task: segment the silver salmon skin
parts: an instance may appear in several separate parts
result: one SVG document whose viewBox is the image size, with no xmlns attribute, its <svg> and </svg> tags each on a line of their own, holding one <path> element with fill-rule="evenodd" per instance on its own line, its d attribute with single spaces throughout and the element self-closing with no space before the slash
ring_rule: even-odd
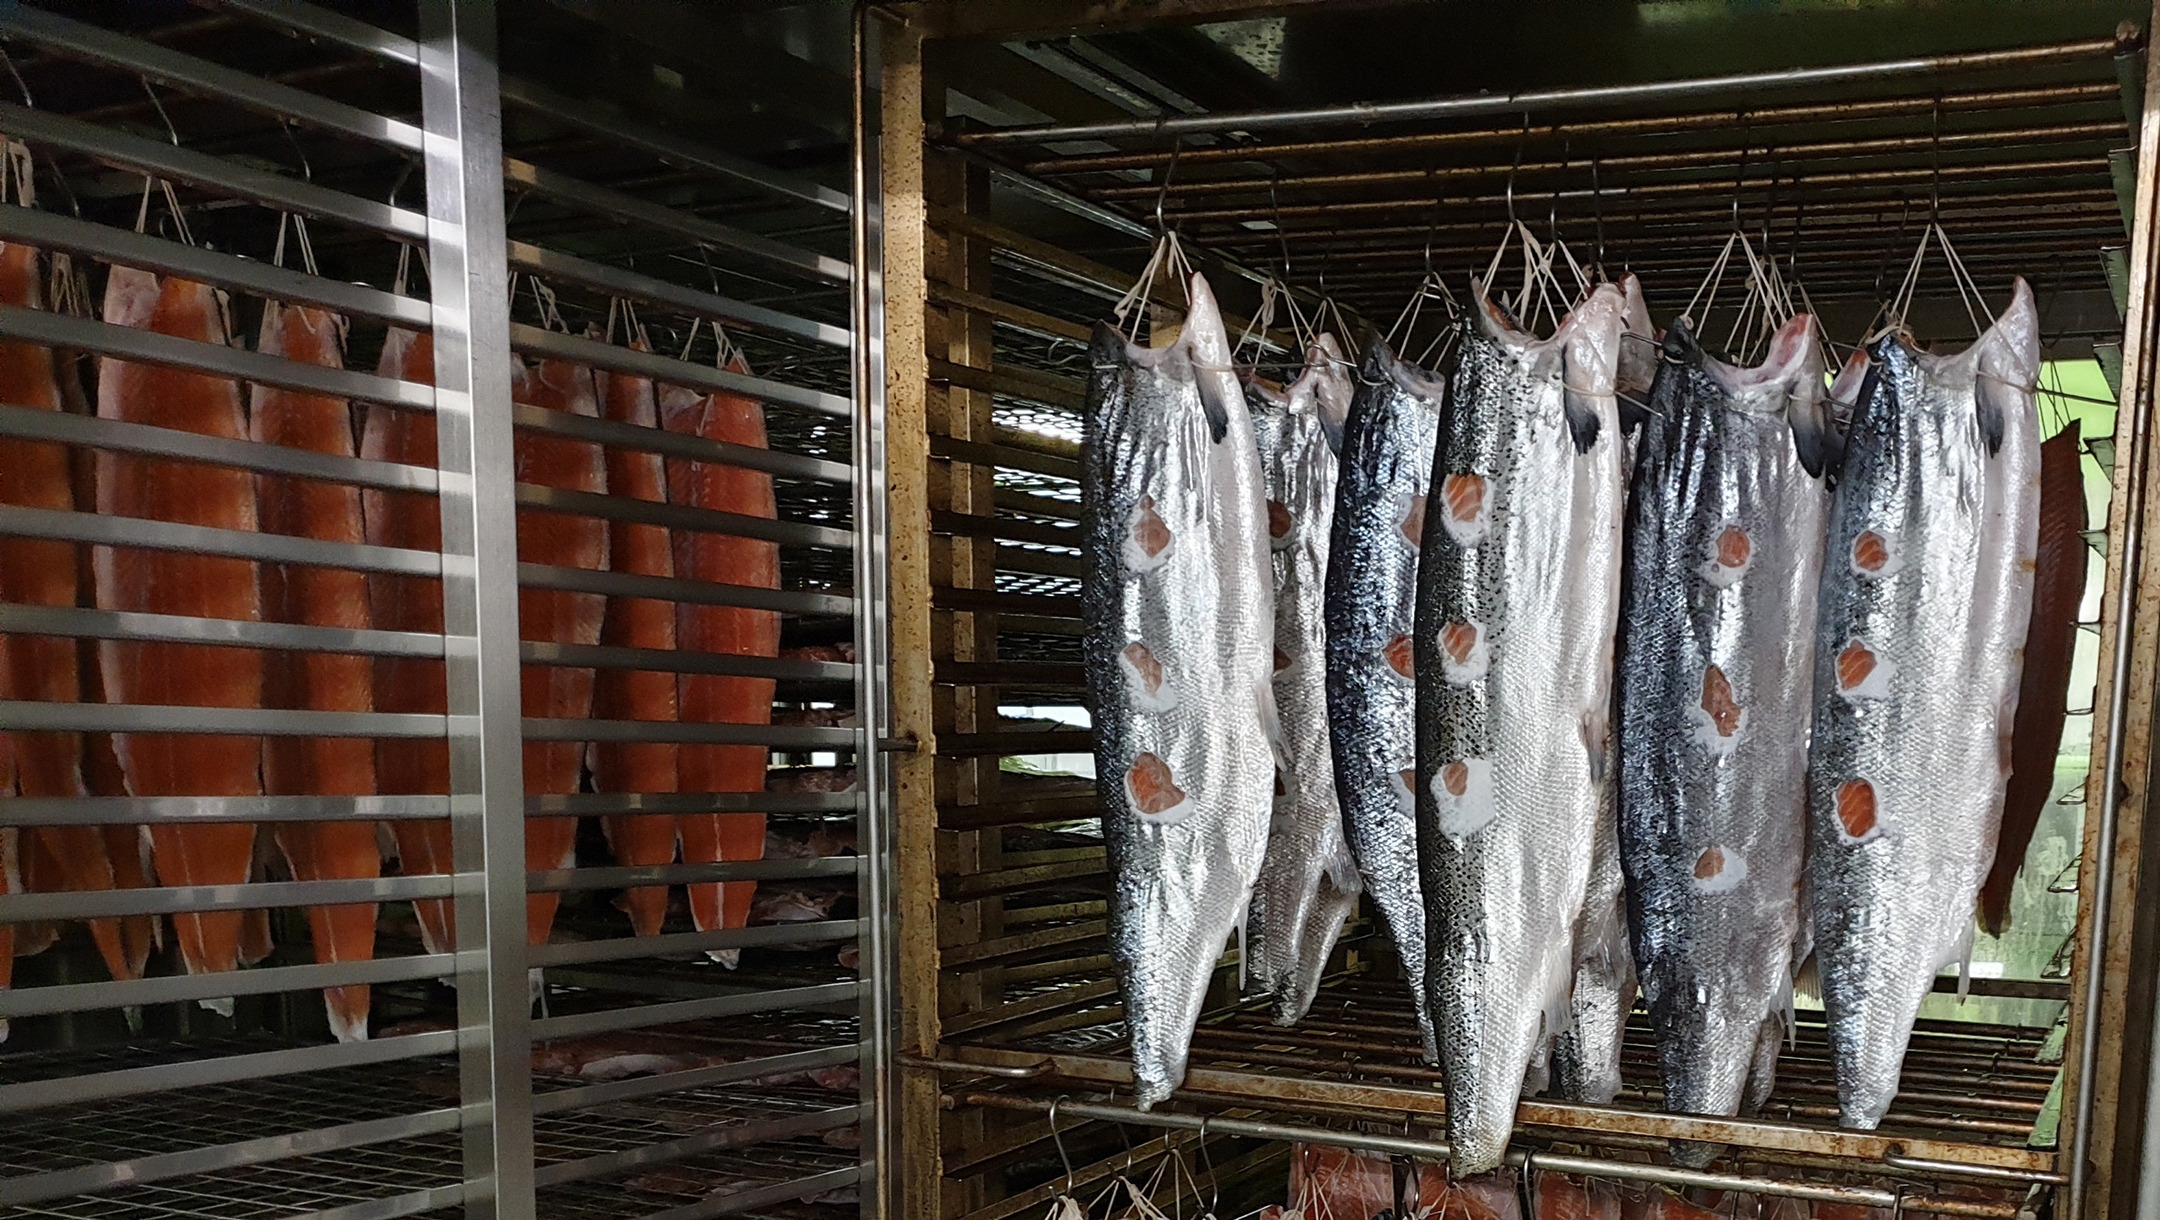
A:
<svg viewBox="0 0 2160 1220">
<path fill-rule="evenodd" d="M 1395 358 L 1383 341 L 1373 341 L 1359 371 L 1343 437 L 1326 587 L 1327 700 L 1337 789 L 1347 838 L 1366 889 L 1397 951 L 1413 998 L 1428 1063 L 1439 1056 L 1424 985 L 1426 914 L 1419 878 L 1415 798 L 1416 738 L 1413 642 L 1418 559 L 1425 532 L 1430 474 L 1445 382 Z"/>
<path fill-rule="evenodd" d="M 1897 1092 L 1903 1058 L 1921 1002 L 1944 966 L 1969 961 L 1977 891 L 1992 862 L 2003 806 L 2036 555 L 2040 445 L 2034 395 L 2040 357 L 2034 297 L 2020 278 L 2007 309 L 1972 347 L 1952 357 L 1920 353 L 1893 337 L 1878 344 L 1854 409 L 1830 518 L 1820 593 L 1812 739 L 1808 758 L 1810 858 L 1816 953 L 1842 1121 L 1848 1127 L 1875 1129 Z"/>
<path fill-rule="evenodd" d="M 1604 283 L 1572 311 L 1548 340 L 1521 334 L 1479 289 L 1440 421 L 1417 582 L 1415 638 L 1418 844 L 1427 914 L 1427 990 L 1437 1029 L 1454 1172 L 1479 1174 L 1502 1164 L 1526 1071 L 1570 1020 L 1574 932 L 1583 909 L 1597 835 L 1610 798 L 1610 690 L 1625 486 L 1615 391 L 1624 297 L 1621 287 Z"/>
<path fill-rule="evenodd" d="M 1305 370 L 1280 392 L 1256 381 L 1246 385 L 1268 498 L 1266 507 L 1275 600 L 1273 688 L 1287 762 L 1277 778 L 1268 845 L 1250 911 L 1245 959 L 1248 978 L 1274 998 L 1273 1016 L 1278 1025 L 1291 1026 L 1308 1011 L 1334 945 L 1362 887 L 1345 838 L 1331 751 L 1326 693 L 1326 639 L 1323 606 L 1337 478 L 1337 454 L 1353 390 L 1340 349 L 1331 335 L 1321 334 L 1308 345 Z"/>
<path fill-rule="evenodd" d="M 1244 917 L 1266 847 L 1278 735 L 1271 688 L 1274 611 L 1265 494 L 1253 432 L 1220 314 L 1204 278 L 1192 276 L 1188 319 L 1177 340 L 1158 350 L 1131 346 L 1107 325 L 1095 329 L 1083 440 L 1085 668 L 1091 692 L 1098 786 L 1114 888 L 1109 910 L 1112 954 L 1122 976 L 1139 1105 L 1145 1108 L 1168 1097 L 1184 1077 L 1190 1038 L 1228 937 Z"/>
<path fill-rule="evenodd" d="M 1813 683 L 1817 592 L 1829 499 L 1823 480 L 1829 418 L 1822 364 L 1809 315 L 1800 313 L 1776 332 L 1763 365 L 1740 370 L 1706 356 L 1683 317 L 1670 327 L 1636 457 L 1628 515 L 1617 665 L 1618 823 L 1638 974 L 1657 1045 L 1666 1110 L 1723 1117 L 1738 1113 L 1760 1047 L 1773 1065 L 1794 975 L 1806 818 L 1803 795 Z M 1676 1149 L 1698 1163 L 1712 1146 Z"/>
<path fill-rule="evenodd" d="M 1621 1063 L 1627 1021 L 1636 1001 L 1637 981 L 1630 939 L 1612 785 L 1601 808 L 1583 911 L 1575 928 L 1573 978 L 1569 1004 L 1570 1021 L 1553 1042 L 1549 1072 L 1535 1065 L 1524 1091 L 1543 1092 L 1571 1101 L 1610 1104 L 1622 1086 Z M 1635 461 L 1637 425 L 1659 364 L 1653 329 L 1637 277 L 1628 274 L 1618 283 L 1623 299 L 1616 382 L 1617 412 L 1623 434 L 1622 482 Z M 1616 766 L 1616 742 L 1608 735 L 1607 771 Z"/>
</svg>

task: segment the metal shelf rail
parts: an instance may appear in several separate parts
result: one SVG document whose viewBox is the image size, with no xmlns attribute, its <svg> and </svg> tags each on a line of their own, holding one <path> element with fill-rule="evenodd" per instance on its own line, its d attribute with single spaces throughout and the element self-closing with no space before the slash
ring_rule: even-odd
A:
<svg viewBox="0 0 2160 1220">
<path fill-rule="evenodd" d="M 164 951 L 144 978 L 108 979 L 70 930 L 56 954 L 23 960 L 0 1004 L 20 1047 L 0 1059 L 0 1208 L 12 1214 L 382 1218 L 429 1213 L 695 1218 L 777 1208 L 875 1208 L 885 1029 L 881 772 L 882 645 L 869 606 L 882 579 L 882 450 L 863 439 L 849 196 L 501 71 L 495 4 L 445 0 L 371 6 L 376 24 L 296 0 L 226 0 L 194 15 L 52 3 L 0 11 L 0 44 L 22 101 L 0 102 L 0 131 L 28 146 L 48 208 L 0 206 L 0 238 L 95 270 L 116 265 L 210 284 L 227 303 L 229 347 L 98 321 L 94 309 L 0 307 L 0 338 L 78 358 L 138 362 L 433 418 L 435 466 L 324 453 L 3 403 L 0 439 L 65 446 L 84 470 L 95 453 L 137 455 L 401 496 L 438 514 L 440 551 L 104 515 L 82 496 L 74 509 L 0 505 L 0 537 L 339 569 L 440 587 L 442 633 L 143 613 L 82 605 L 0 604 L 0 632 L 75 640 L 179 643 L 434 663 L 447 676 L 447 713 L 0 701 L 0 731 L 92 735 L 146 733 L 440 740 L 451 758 L 447 791 L 339 796 L 132 795 L 113 787 L 0 801 L 10 840 L 46 827 L 165 828 L 245 821 L 272 825 L 449 819 L 454 871 L 234 884 L 0 893 L 0 922 L 25 936 L 42 924 L 268 909 L 287 942 L 261 966 L 190 976 Z M 777 836 L 839 825 L 854 836 L 848 853 L 644 866 L 582 867 L 527 870 L 528 816 L 766 813 Z M 520 640 L 520 588 L 777 612 L 787 652 L 763 656 Z M 518 528 L 524 515 L 665 526 L 778 544 L 778 588 L 521 563 Z M 523 755 L 546 741 L 752 746 L 800 780 L 784 792 L 526 793 Z M 754 678 L 777 684 L 774 723 L 733 724 L 523 715 L 519 674 L 534 667 Z M 767 447 L 511 404 L 515 360 L 555 360 L 762 404 Z M 771 475 L 780 512 L 770 518 L 520 483 L 514 458 L 532 436 Z M 805 888 L 812 918 L 696 931 L 674 911 L 661 935 L 634 937 L 605 898 L 628 887 L 725 881 Z M 297 907 L 449 899 L 457 944 L 427 950 L 403 906 L 385 906 L 373 959 L 314 962 Z M 347 367 L 320 367 L 252 349 L 250 320 L 267 300 L 319 306 L 348 324 Z M 375 988 L 373 1040 L 328 1041 L 316 992 L 361 983 Z M 364 371 L 389 327 L 432 337 L 433 385 Z M 634 351 L 595 326 L 626 303 L 644 313 L 656 351 Z M 307 272 L 265 257 L 293 215 L 313 226 Z M 527 947 L 527 895 L 563 897 L 553 941 Z M 713 354 L 721 326 L 757 374 Z"/>
</svg>

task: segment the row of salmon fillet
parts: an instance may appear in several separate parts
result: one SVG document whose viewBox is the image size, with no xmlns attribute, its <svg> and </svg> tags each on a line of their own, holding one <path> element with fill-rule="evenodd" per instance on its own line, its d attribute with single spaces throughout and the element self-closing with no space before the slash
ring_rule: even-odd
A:
<svg viewBox="0 0 2160 1220">
<path fill-rule="evenodd" d="M 447 740 L 211 734 L 11 732 L 1 739 L 0 793 L 31 798 L 442 795 L 452 791 Z M 443 587 L 436 579 L 174 551 L 13 538 L 0 539 L 0 599 L 20 604 L 435 634 L 444 630 Z M 0 700 L 440 714 L 448 708 L 442 660 L 156 642 L 14 635 L 0 648 Z M 442 526 L 433 497 L 99 449 L 93 456 L 49 443 L 0 439 L 0 504 L 438 552 Z M 382 864 L 376 824 L 361 819 L 257 823 L 193 818 L 133 826 L 60 826 L 6 831 L 6 886 L 88 891 L 147 885 L 231 885 L 249 881 L 265 831 L 298 881 L 378 877 Z M 104 420 L 434 469 L 438 422 L 430 415 L 104 357 L 95 362 L 95 413 Z M 516 522 L 520 563 L 769 588 L 780 583 L 774 542 L 520 508 Z M 771 611 L 521 588 L 518 623 L 522 640 L 772 658 L 780 653 L 780 617 Z M 761 725 L 772 719 L 772 678 L 526 664 L 520 677 L 524 717 Z M 771 519 L 776 508 L 771 475 L 519 430 L 514 447 L 517 482 Z M 526 742 L 523 789 L 533 796 L 592 789 L 605 793 L 743 793 L 767 787 L 764 746 Z M 766 446 L 763 406 L 739 394 L 705 394 L 553 359 L 512 369 L 517 403 L 744 446 Z M 767 835 L 763 813 L 609 815 L 603 822 L 619 865 L 760 859 Z M 234 343 L 221 296 L 206 285 L 114 265 L 103 293 L 102 320 L 210 345 Z M 0 403 L 52 411 L 89 409 L 79 378 L 43 346 L 0 342 Z M 297 363 L 343 368 L 345 321 L 320 309 L 267 302 L 256 349 Z M 233 970 L 243 958 L 244 912 L 225 909 L 173 915 L 179 951 L 190 974 Z M 314 954 L 324 963 L 371 958 L 377 922 L 373 903 L 310 909 Z M 159 928 L 148 918 L 90 920 L 90 930 L 114 979 L 140 978 Z M 453 872 L 448 820 L 389 822 L 403 874 Z M 691 884 L 689 908 L 699 931 L 743 926 L 755 882 Z M 22 244 L 0 244 L 0 303 L 46 308 L 41 253 Z M 577 819 L 535 816 L 525 823 L 528 869 L 571 867 Z M 434 356 L 428 335 L 391 330 L 376 371 L 407 382 L 433 384 Z M 344 1041 L 367 1036 L 368 988 L 354 985 L 325 992 L 333 1030 Z M 457 939 L 449 900 L 414 903 L 426 948 L 448 953 Z M 639 936 L 658 932 L 667 906 L 664 887 L 643 887 L 624 900 Z M 528 942 L 547 942 L 560 896 L 528 895 Z M 0 985 L 12 970 L 15 928 L 0 925 Z"/>
<path fill-rule="evenodd" d="M 1522 1220 L 1526 1192 L 1533 1220 L 1891 1220 L 1891 1209 L 1728 1192 L 1692 1191 L 1685 1195 L 1661 1187 L 1575 1177 L 1538 1170 L 1525 1185 L 1520 1175 L 1506 1170 L 1469 1177 L 1453 1177 L 1442 1164 L 1411 1162 L 1401 1170 L 1387 1156 L 1330 1146 L 1293 1144 L 1288 1179 L 1288 1205 L 1264 1209 L 1257 1220 L 1371 1220 L 1383 1214 L 1408 1220 Z"/>
</svg>

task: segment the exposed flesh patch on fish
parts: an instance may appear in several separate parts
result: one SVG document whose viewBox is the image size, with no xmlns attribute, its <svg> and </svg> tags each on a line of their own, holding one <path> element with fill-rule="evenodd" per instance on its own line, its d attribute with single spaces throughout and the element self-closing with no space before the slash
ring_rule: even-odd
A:
<svg viewBox="0 0 2160 1220">
<path fill-rule="evenodd" d="M 2005 788 L 2000 741 L 2015 710 L 2033 587 L 2040 465 L 2034 390 L 2040 359 L 2036 306 L 2021 279 L 2006 310 L 1972 347 L 1951 357 L 1917 353 L 1893 338 L 1876 345 L 1867 387 L 1856 404 L 1829 526 L 1831 552 L 1849 561 L 1826 565 L 1821 586 L 1816 692 L 1809 762 L 1811 852 L 1815 945 L 1843 1123 L 1866 1130 L 1877 1126 L 1896 1095 L 1904 1054 L 1918 1010 L 1941 967 L 1962 963 L 1969 951 L 1976 894 L 1991 865 Z M 1858 638 L 1880 661 L 1895 658 L 1881 697 L 1856 702 L 1839 689 L 1849 642 Z"/>
<path fill-rule="evenodd" d="M 1515 331 L 1482 290 L 1458 345 L 1458 364 L 1440 420 L 1433 469 L 1477 474 L 1486 480 L 1492 526 L 1477 544 L 1465 547 L 1437 520 L 1425 532 L 1417 577 L 1419 843 L 1428 932 L 1426 979 L 1448 1097 L 1448 1133 L 1456 1173 L 1488 1172 L 1502 1163 L 1526 1071 L 1571 1020 L 1576 931 L 1585 906 L 1601 823 L 1610 820 L 1611 783 L 1596 727 L 1608 706 L 1625 486 L 1615 393 L 1624 292 L 1602 284 L 1543 341 Z M 1460 681 L 1461 626 L 1474 623 L 1489 654 L 1478 677 Z"/>
<path fill-rule="evenodd" d="M 1348 842 L 1412 993 L 1428 1062 L 1437 1057 L 1424 982 L 1426 963 L 1425 910 L 1417 868 L 1415 689 L 1415 583 L 1444 381 L 1397 361 L 1384 343 L 1375 342 L 1366 355 L 1346 420 L 1332 527 L 1325 605 L 1329 716 L 1338 793 Z"/>
<path fill-rule="evenodd" d="M 1337 483 L 1337 452 L 1323 417 L 1329 400 L 1347 402 L 1352 393 L 1334 337 L 1322 334 L 1308 346 L 1304 372 L 1281 393 L 1256 382 L 1246 388 L 1268 501 L 1274 607 L 1274 695 L 1284 756 L 1264 860 L 1247 917 L 1246 976 L 1274 998 L 1273 1017 L 1280 1026 L 1295 1023 L 1308 1010 L 1341 929 L 1362 887 L 1346 841 L 1333 764 L 1326 699 L 1324 595 Z"/>
<path fill-rule="evenodd" d="M 1183 1079 L 1190 1038 L 1227 939 L 1247 910 L 1267 840 L 1277 754 L 1271 679 L 1275 619 L 1264 483 L 1251 423 L 1230 365 L 1229 341 L 1206 281 L 1190 279 L 1191 309 L 1176 342 L 1158 349 L 1132 347 L 1106 325 L 1094 334 L 1081 483 L 1089 528 L 1082 596 L 1106 843 L 1115 887 L 1109 905 L 1112 954 L 1120 970 L 1130 1027 L 1137 1102 L 1144 1108 L 1166 1099 Z M 1165 712 L 1138 705 L 1121 653 L 1140 641 L 1180 682 L 1177 704 Z"/>
<path fill-rule="evenodd" d="M 1683 318 L 1670 328 L 1635 459 L 1619 637 L 1619 828 L 1638 975 L 1658 1048 L 1665 1107 L 1672 1112 L 1731 1116 L 1740 1108 L 1764 1022 L 1789 1004 L 1805 833 L 1802 797 L 1814 667 L 1816 596 L 1829 498 L 1798 450 L 1787 399 L 1821 380 L 1821 358 L 1806 340 L 1812 320 L 1802 314 L 1782 328 L 1764 365 L 1738 370 L 1706 357 Z M 1717 1151 L 1712 1145 L 1680 1144 L 1673 1153 L 1680 1162 L 1699 1166 Z"/>
</svg>

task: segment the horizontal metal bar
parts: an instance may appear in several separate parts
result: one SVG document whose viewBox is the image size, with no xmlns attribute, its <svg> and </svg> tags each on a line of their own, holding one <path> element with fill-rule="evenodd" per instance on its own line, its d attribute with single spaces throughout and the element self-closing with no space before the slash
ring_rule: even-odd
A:
<svg viewBox="0 0 2160 1220">
<path fill-rule="evenodd" d="M 416 40 L 391 33 L 364 22 L 301 0 L 217 0 L 220 7 L 249 15 L 307 36 L 375 56 L 387 62 L 417 67 L 419 62 L 419 48 Z"/>
<path fill-rule="evenodd" d="M 708 1195 L 702 1200 L 648 1215 L 644 1220 L 709 1220 L 813 1196 L 859 1182 L 862 1176 L 861 1166 L 851 1166 L 784 1182 L 721 1194 Z"/>
<path fill-rule="evenodd" d="M 186 823 L 190 822 L 359 821 L 440 818 L 450 816 L 449 797 L 438 795 L 373 795 L 369 796 L 117 797 L 18 798 L 0 802 L 0 826 L 30 826 Z"/>
<path fill-rule="evenodd" d="M 686 1070 L 537 1093 L 533 1100 L 534 1115 L 543 1115 L 661 1094 L 710 1087 L 859 1062 L 863 1050 L 859 1044 L 847 1045 L 795 1052 Z"/>
<path fill-rule="evenodd" d="M 456 1206 L 465 1200 L 465 1185 L 461 1182 L 325 1209 L 294 1216 L 291 1220 L 399 1220 L 403 1217 L 423 1214 Z"/>
<path fill-rule="evenodd" d="M 854 543 L 852 531 L 828 526 L 596 493 L 520 484 L 515 489 L 516 504 L 522 509 L 540 509 L 613 521 L 633 522 L 794 545 L 850 549 Z"/>
<path fill-rule="evenodd" d="M 360 1042 L 288 1047 L 257 1053 L 229 1055 L 72 1076 L 0 1085 L 0 1114 L 18 1113 L 51 1107 L 81 1105 L 125 1097 L 318 1071 L 376 1065 L 455 1052 L 458 1032 L 442 1030 Z"/>
<path fill-rule="evenodd" d="M 852 339 L 847 328 L 800 317 L 512 239 L 508 244 L 508 261 L 511 266 L 557 282 L 573 284 L 608 295 L 673 307 L 698 317 L 728 321 L 837 347 L 847 347 Z"/>
<path fill-rule="evenodd" d="M 648 721 L 551 718 L 526 718 L 523 723 L 525 741 L 604 742 L 637 742 L 730 745 L 757 745 L 778 749 L 850 751 L 858 744 L 860 733 L 852 728 L 792 725 L 765 725 L 678 721 Z M 12 705 L 0 704 L 0 726 L 5 724 L 5 708 Z"/>
<path fill-rule="evenodd" d="M 247 883 L 235 885 L 197 885 L 81 891 L 0 894 L 0 923 L 111 918 L 229 909 L 332 905 L 452 897 L 455 878 L 449 875 L 422 874 L 354 879 Z"/>
<path fill-rule="evenodd" d="M 101 639 L 195 643 L 400 657 L 443 657 L 443 635 L 101 610 L 0 603 L 0 632 Z"/>
<path fill-rule="evenodd" d="M 564 174 L 506 156 L 503 169 L 504 187 L 513 191 L 527 191 L 572 208 L 689 238 L 693 241 L 743 253 L 825 279 L 844 282 L 852 275 L 847 261 L 811 252 L 608 188 L 592 185 Z"/>
<path fill-rule="evenodd" d="M 533 664 L 769 678 L 788 681 L 854 681 L 855 671 L 853 664 L 666 649 L 648 649 L 613 646 L 591 646 L 528 641 L 520 645 L 522 661 Z M 0 607 L 0 629 L 5 627 L 4 607 Z"/>
<path fill-rule="evenodd" d="M 0 729 L 16 731 L 145 733 L 268 736 L 442 738 L 449 731 L 450 717 L 423 713 L 352 712 L 173 705 L 0 701 Z"/>
<path fill-rule="evenodd" d="M 0 128 L 19 140 L 62 148 L 122 169 L 188 184 L 218 195 L 246 199 L 274 209 L 300 213 L 311 218 L 344 222 L 395 237 L 424 241 L 428 233 L 425 214 L 371 201 L 248 165 L 41 110 L 0 101 Z"/>
<path fill-rule="evenodd" d="M 1886 1166 L 1903 1172 L 1930 1175 L 1956 1176 L 1985 1181 L 2011 1181 L 2057 1185 L 2067 1184 L 2069 1175 L 2058 1173 L 2040 1174 L 2022 1170 L 1992 1166 L 1966 1165 L 1937 1159 L 1912 1157 L 1894 1151 L 1884 1154 L 1883 1161 Z"/>
<path fill-rule="evenodd" d="M 360 486 L 432 494 L 438 487 L 437 471 L 429 468 L 337 455 L 260 442 L 209 436 L 182 430 L 20 406 L 0 405 L 0 436 L 75 445 L 173 460 L 189 460 L 263 473 L 309 478 Z"/>
<path fill-rule="evenodd" d="M 422 149 L 424 137 L 419 127 L 130 37 L 19 5 L 0 9 L 0 32 L 29 41 L 63 56 L 127 72 L 186 91 L 222 98 L 278 117 L 287 118 L 416 154 Z"/>
<path fill-rule="evenodd" d="M 518 564 L 518 580 L 521 587 L 601 594 L 616 597 L 644 598 L 690 604 L 727 606 L 811 615 L 846 615 L 852 613 L 853 599 L 843 594 L 772 589 L 750 586 L 525 563 Z M 5 510 L 0 508 L 0 524 L 5 522 Z"/>
<path fill-rule="evenodd" d="M 523 429 L 576 438 L 615 447 L 714 464 L 761 471 L 781 476 L 844 484 L 852 483 L 853 471 L 846 463 L 784 451 L 710 440 L 703 437 L 521 404 L 512 404 L 513 423 Z"/>
<path fill-rule="evenodd" d="M 201 372 L 251 383 L 334 397 L 381 403 L 418 410 L 433 410 L 435 395 L 433 386 L 293 360 L 244 349 L 186 339 L 149 330 L 12 305 L 0 305 L 0 335 L 56 347 L 71 347 L 131 361 Z"/>
<path fill-rule="evenodd" d="M 2113 56 L 2124 46 L 2113 38 L 2012 49 L 1630 84 L 1452 96 L 1402 101 L 1249 111 L 1228 111 L 1146 119 L 1068 124 L 1038 124 L 966 132 L 948 137 L 953 144 L 974 147 L 1016 143 L 1074 142 L 1123 138 L 1160 139 L 1203 132 L 1248 132 L 1332 126 L 1366 127 L 1381 123 L 1529 113 L 1560 108 L 1588 109 L 1724 95 L 1757 96 L 1770 91 L 1854 83 L 1879 84 L 1899 79 L 2047 65 Z"/>
<path fill-rule="evenodd" d="M 685 361 L 514 321 L 511 326 L 511 346 L 518 351 L 568 360 L 598 368 L 651 378 L 655 381 L 703 390 L 733 393 L 774 405 L 800 408 L 846 419 L 852 410 L 846 396 L 794 386 L 787 383 Z"/>
<path fill-rule="evenodd" d="M 572 98 L 522 78 L 504 76 L 499 90 L 504 103 L 522 106 L 605 139 L 610 143 L 636 147 L 673 165 L 715 173 L 843 214 L 850 210 L 848 194 L 711 149 L 668 132 L 616 115 L 600 113 L 592 103 Z"/>
<path fill-rule="evenodd" d="M 447 977 L 455 971 L 453 954 L 430 954 L 343 962 L 255 968 L 223 973 L 150 977 L 137 979 L 0 990 L 0 1017 L 16 1018 L 231 997 Z"/>
<path fill-rule="evenodd" d="M 415 331 L 432 327 L 432 307 L 427 301 L 166 239 L 34 208 L 12 207 L 0 210 L 0 239 L 94 258 L 147 271 L 245 291 L 271 299 L 318 306 L 342 315 L 370 318 Z"/>
<path fill-rule="evenodd" d="M 706 1153 L 808 1135 L 860 1123 L 865 1108 L 858 1104 L 821 1111 L 759 1120 L 736 1119 L 710 1124 L 691 1134 L 642 1147 L 539 1166 L 534 1171 L 534 1183 L 541 1188 L 626 1172 L 640 1167 L 671 1162 Z"/>
<path fill-rule="evenodd" d="M 822 877 L 854 876 L 860 872 L 860 856 L 848 855 L 806 858 L 777 858 L 705 863 L 604 867 L 578 867 L 527 873 L 526 889 L 530 892 L 559 892 L 728 881 L 800 880 Z"/>
<path fill-rule="evenodd" d="M 453 1107 L 302 1132 L 43 1173 L 0 1179 L 0 1205 L 20 1206 L 77 1195 L 313 1155 L 355 1147 L 415 1138 L 457 1130 L 460 1124 L 460 1110 Z"/>
<path fill-rule="evenodd" d="M 564 965 L 579 965 L 736 948 L 803 945 L 852 940 L 860 935 L 860 920 L 823 920 L 645 937 L 636 937 L 580 942 L 559 942 L 528 949 L 527 962 L 535 968 Z"/>
<path fill-rule="evenodd" d="M 171 551 L 257 561 L 335 567 L 426 577 L 441 576 L 439 553 L 371 545 L 333 542 L 283 535 L 96 514 L 0 505 L 0 535 Z"/>
<path fill-rule="evenodd" d="M 533 1040 L 579 1036 L 785 1009 L 854 1004 L 861 998 L 861 981 L 846 981 L 795 988 L 755 991 L 739 994 L 539 1018 L 532 1022 Z"/>
<path fill-rule="evenodd" d="M 741 812 L 765 812 L 779 814 L 852 814 L 860 801 L 856 791 L 838 792 L 676 793 L 587 793 L 528 796 L 525 800 L 527 816 L 584 816 L 620 813 L 683 814 Z M 0 802 L 0 811 L 6 810 L 6 802 Z"/>
</svg>

